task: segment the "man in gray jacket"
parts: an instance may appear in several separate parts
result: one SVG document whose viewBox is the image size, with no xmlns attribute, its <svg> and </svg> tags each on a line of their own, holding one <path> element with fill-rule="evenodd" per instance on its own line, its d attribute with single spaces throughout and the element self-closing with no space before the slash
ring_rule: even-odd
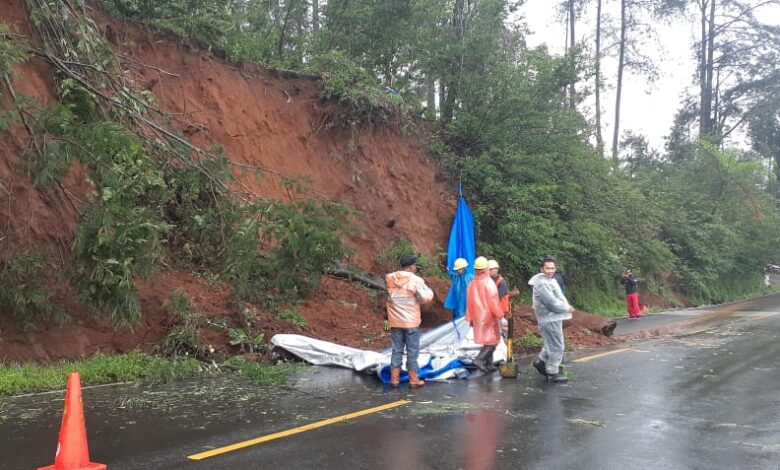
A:
<svg viewBox="0 0 780 470">
<path fill-rule="evenodd" d="M 533 361 L 533 365 L 541 375 L 546 376 L 548 382 L 559 383 L 566 383 L 568 378 L 558 371 L 563 358 L 564 348 L 563 321 L 572 318 L 573 309 L 568 302 L 555 278 L 556 268 L 556 258 L 548 257 L 542 260 L 540 273 L 532 277 L 528 283 L 533 289 L 533 307 L 537 320 L 540 333 L 543 339 L 543 347 L 538 357 Z"/>
</svg>

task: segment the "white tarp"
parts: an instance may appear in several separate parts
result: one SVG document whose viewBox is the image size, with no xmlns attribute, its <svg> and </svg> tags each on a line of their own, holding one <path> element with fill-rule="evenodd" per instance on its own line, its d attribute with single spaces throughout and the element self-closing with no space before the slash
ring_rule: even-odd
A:
<svg viewBox="0 0 780 470">
<path fill-rule="evenodd" d="M 465 367 L 477 354 L 482 345 L 474 344 L 473 331 L 469 324 L 462 318 L 447 323 L 422 334 L 420 339 L 419 372 L 420 376 L 429 380 L 443 380 L 455 377 L 466 378 L 469 374 Z M 357 349 L 300 335 L 288 334 L 277 334 L 272 337 L 271 342 L 276 346 L 286 350 L 304 360 L 316 365 L 331 365 L 349 368 L 362 372 L 375 373 L 385 382 L 389 382 L 389 371 L 391 347 L 378 352 Z M 506 358 L 506 346 L 502 339 L 493 355 L 494 363 Z M 406 380 L 406 373 L 402 372 L 402 380 Z M 405 372 L 405 355 L 403 368 Z"/>
</svg>

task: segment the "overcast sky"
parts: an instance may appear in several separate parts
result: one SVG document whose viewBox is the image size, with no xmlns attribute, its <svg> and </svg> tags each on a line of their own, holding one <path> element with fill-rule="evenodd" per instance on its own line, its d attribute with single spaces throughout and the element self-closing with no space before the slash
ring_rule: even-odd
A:
<svg viewBox="0 0 780 470">
<path fill-rule="evenodd" d="M 646 135 L 652 146 L 661 151 L 684 92 L 692 87 L 695 68 L 693 48 L 696 32 L 692 24 L 681 19 L 673 24 L 657 24 L 658 42 L 646 44 L 645 53 L 654 59 L 660 70 L 660 77 L 653 83 L 628 71 L 624 77 L 623 94 L 621 110 L 621 132 L 629 130 Z M 563 54 L 566 35 L 566 29 L 558 13 L 559 0 L 526 0 L 519 13 L 530 31 L 527 41 L 531 48 L 546 43 L 551 53 Z M 617 73 L 617 60 L 606 56 L 602 62 L 602 73 L 608 87 L 602 94 L 602 130 L 607 150 L 611 147 L 615 107 L 615 84 Z M 593 43 L 595 16 L 595 8 L 584 13 L 585 17 L 577 21 L 575 34 L 577 42 L 586 41 L 592 51 L 595 47 Z M 604 1 L 604 13 L 619 19 L 619 1 Z M 591 120 L 594 115 L 594 104 L 592 96 L 581 109 Z M 609 45 L 609 39 L 602 38 L 603 48 Z M 592 89 L 592 83 L 587 85 Z"/>
</svg>

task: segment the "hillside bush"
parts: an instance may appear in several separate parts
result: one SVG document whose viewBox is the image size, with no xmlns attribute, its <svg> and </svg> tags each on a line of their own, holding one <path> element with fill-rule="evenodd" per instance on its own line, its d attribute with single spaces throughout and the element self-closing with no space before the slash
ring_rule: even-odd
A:
<svg viewBox="0 0 780 470">
<path fill-rule="evenodd" d="M 321 54 L 313 57 L 306 67 L 305 71 L 321 74 L 323 83 L 321 97 L 327 100 L 336 100 L 340 106 L 329 110 L 329 125 L 338 128 L 354 128 L 399 124 L 403 113 L 402 102 L 396 95 L 383 90 L 376 78 L 371 73 L 354 62 L 344 52 L 336 51 Z"/>
<path fill-rule="evenodd" d="M 187 356 L 203 360 L 209 352 L 207 345 L 202 344 L 199 328 L 207 324 L 207 318 L 201 313 L 193 310 L 193 305 L 184 289 L 178 287 L 171 295 L 169 299 L 164 302 L 163 307 L 178 318 L 178 323 L 169 330 L 161 345 L 162 353 L 169 356 Z"/>
<path fill-rule="evenodd" d="M 66 315 L 52 304 L 52 294 L 42 281 L 42 272 L 44 268 L 42 252 L 35 249 L 26 249 L 14 254 L 0 265 L 0 305 L 10 309 L 13 313 L 15 320 L 23 326 L 30 326 L 39 325 L 49 321 L 62 324 L 66 319 Z"/>
<path fill-rule="evenodd" d="M 224 274 L 234 285 L 239 298 L 253 302 L 261 302 L 267 305 L 277 302 L 294 301 L 309 294 L 318 286 L 322 274 L 336 262 L 348 256 L 349 252 L 341 237 L 351 231 L 347 218 L 348 210 L 340 204 L 307 200 L 291 203 L 283 203 L 276 201 L 262 200 L 244 208 L 245 216 L 234 229 L 226 247 Z"/>
<path fill-rule="evenodd" d="M 0 75 L 5 76 L 14 74 L 12 68 L 14 64 L 22 63 L 27 60 L 28 54 L 26 51 L 25 45 L 14 33 L 11 25 L 4 23 L 0 23 Z"/>
<path fill-rule="evenodd" d="M 13 66 L 26 61 L 28 56 L 24 43 L 14 35 L 12 27 L 5 23 L 0 23 L 0 78 L 5 79 L 12 77 L 14 75 Z M 0 110 L 0 131 L 4 131 L 13 120 L 17 119 L 17 113 L 13 110 Z M 0 88 L 0 97 L 4 96 L 5 92 L 5 85 Z"/>
<path fill-rule="evenodd" d="M 394 272 L 400 269 L 399 261 L 403 255 L 415 255 L 418 259 L 418 275 L 425 276 L 435 276 L 444 279 L 449 278 L 445 270 L 446 254 L 425 255 L 420 253 L 411 241 L 406 238 L 402 238 L 389 244 L 382 250 L 375 254 L 374 261 L 383 273 L 387 273 Z"/>
</svg>

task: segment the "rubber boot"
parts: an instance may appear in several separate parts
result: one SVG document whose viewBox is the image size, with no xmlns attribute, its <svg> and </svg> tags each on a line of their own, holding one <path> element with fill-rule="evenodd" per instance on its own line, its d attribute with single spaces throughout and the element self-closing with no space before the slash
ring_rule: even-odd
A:
<svg viewBox="0 0 780 470">
<path fill-rule="evenodd" d="M 562 384 L 568 382 L 568 377 L 560 373 L 556 373 L 558 374 L 548 374 L 546 379 L 548 383 Z"/>
<path fill-rule="evenodd" d="M 489 346 L 487 351 L 486 351 L 484 359 L 485 365 L 487 372 L 494 372 L 498 370 L 498 369 L 494 364 L 493 360 L 493 356 L 496 346 Z"/>
<path fill-rule="evenodd" d="M 533 360 L 532 364 L 533 366 L 537 371 L 540 375 L 547 377 L 548 375 L 546 371 L 546 365 L 544 361 L 537 357 Z"/>
<path fill-rule="evenodd" d="M 486 354 L 489 350 L 490 346 L 483 346 L 480 350 L 476 358 L 472 362 L 478 369 L 485 373 L 489 372 L 486 359 Z"/>
<path fill-rule="evenodd" d="M 400 383 L 400 368 L 391 368 L 391 372 L 390 385 L 393 387 L 397 387 Z"/>
<path fill-rule="evenodd" d="M 421 387 L 425 385 L 425 384 L 424 380 L 420 379 L 419 379 L 417 370 L 410 370 L 409 373 L 409 379 L 410 387 L 412 388 Z"/>
</svg>

